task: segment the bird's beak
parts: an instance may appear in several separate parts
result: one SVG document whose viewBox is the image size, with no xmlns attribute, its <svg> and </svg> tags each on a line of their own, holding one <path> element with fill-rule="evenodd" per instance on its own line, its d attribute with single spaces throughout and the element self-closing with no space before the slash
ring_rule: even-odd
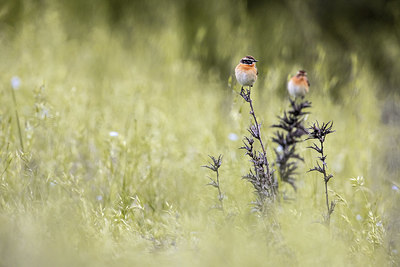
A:
<svg viewBox="0 0 400 267">
<path fill-rule="evenodd" d="M 252 61 L 257 62 L 259 61 L 255 59 Z"/>
</svg>

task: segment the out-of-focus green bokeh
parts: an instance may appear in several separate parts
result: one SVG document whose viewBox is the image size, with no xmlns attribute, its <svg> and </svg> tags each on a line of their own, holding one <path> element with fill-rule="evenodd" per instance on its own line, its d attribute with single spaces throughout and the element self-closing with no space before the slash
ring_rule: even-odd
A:
<svg viewBox="0 0 400 267">
<path fill-rule="evenodd" d="M 0 5 L 0 266 L 245 266 L 281 265 L 318 266 L 378 266 L 399 264 L 400 135 L 400 1 L 207 1 L 182 0 L 168 1 L 88 0 L 84 1 L 4 0 Z M 314 104 L 305 124 L 333 120 L 336 132 L 327 138 L 326 145 L 328 168 L 335 176 L 329 183 L 331 200 L 338 201 L 329 228 L 320 223 L 326 210 L 323 180 L 315 173 L 305 173 L 315 164 L 316 156 L 308 147 L 308 140 L 297 147 L 306 161 L 300 165 L 296 193 L 288 185 L 280 184 L 280 192 L 286 196 L 265 216 L 252 212 L 253 187 L 241 178 L 252 165 L 239 148 L 250 122 L 247 105 L 238 95 L 239 87 L 233 75 L 236 64 L 246 54 L 258 59 L 259 77 L 253 89 L 254 105 L 260 121 L 269 159 L 274 162 L 272 125 L 288 106 L 286 83 L 299 69 L 306 69 L 312 84 L 308 98 Z M 212 208 L 218 204 L 217 191 L 207 185 L 210 172 L 200 166 L 207 164 L 208 155 L 224 154 L 220 176 L 225 212 Z"/>
</svg>

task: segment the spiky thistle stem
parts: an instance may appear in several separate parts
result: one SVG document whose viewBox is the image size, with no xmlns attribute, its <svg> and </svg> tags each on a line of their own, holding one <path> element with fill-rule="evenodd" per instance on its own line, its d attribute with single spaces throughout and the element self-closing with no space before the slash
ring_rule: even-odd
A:
<svg viewBox="0 0 400 267">
<path fill-rule="evenodd" d="M 274 150 L 276 155 L 276 163 L 281 181 L 289 183 L 296 192 L 297 188 L 295 182 L 296 181 L 295 177 L 298 161 L 305 161 L 296 151 L 296 144 L 303 141 L 302 136 L 308 133 L 304 125 L 305 116 L 310 113 L 304 110 L 311 107 L 311 102 L 302 100 L 301 102 L 296 104 L 295 100 L 289 98 L 290 104 L 289 110 L 284 112 L 283 116 L 278 117 L 280 123 L 272 125 L 273 128 L 278 128 L 279 130 L 275 132 L 272 141 L 278 145 Z"/>
<path fill-rule="evenodd" d="M 207 165 L 201 166 L 211 170 L 216 173 L 216 180 L 210 177 L 207 177 L 212 181 L 206 185 L 208 185 L 212 186 L 218 190 L 218 198 L 220 202 L 220 207 L 223 212 L 224 210 L 223 202 L 224 196 L 221 190 L 219 178 L 219 169 L 222 164 L 222 155 L 219 155 L 218 158 L 212 157 L 214 156 L 209 156 L 212 161 Z"/>
<path fill-rule="evenodd" d="M 247 151 L 246 154 L 250 157 L 253 164 L 253 170 L 242 178 L 246 179 L 252 183 L 258 195 L 258 200 L 257 204 L 263 211 L 264 203 L 267 198 L 274 202 L 277 192 L 277 186 L 272 176 L 263 141 L 262 141 L 260 125 L 258 122 L 254 109 L 253 105 L 253 101 L 251 97 L 251 88 L 245 90 L 242 86 L 241 90 L 240 95 L 245 101 L 249 103 L 250 107 L 250 114 L 252 115 L 254 122 L 248 129 L 248 131 L 252 137 L 245 137 L 244 142 L 243 140 L 244 146 L 240 148 Z M 259 142 L 262 152 L 255 151 L 253 146 L 254 142 L 254 138 Z"/>
<path fill-rule="evenodd" d="M 325 185 L 325 193 L 327 210 L 327 214 L 325 217 L 325 221 L 328 226 L 330 222 L 330 217 L 334 210 L 335 206 L 335 202 L 333 200 L 329 205 L 328 184 L 329 180 L 334 176 L 327 173 L 327 165 L 326 160 L 327 156 L 324 151 L 324 142 L 327 135 L 334 132 L 332 129 L 333 127 L 333 122 L 324 123 L 320 126 L 318 121 L 312 125 L 309 129 L 309 139 L 318 139 L 320 146 L 315 143 L 311 146 L 309 148 L 314 150 L 321 155 L 318 158 L 322 165 L 322 166 L 317 162 L 315 167 L 309 170 L 309 172 L 316 171 L 322 174 Z"/>
</svg>

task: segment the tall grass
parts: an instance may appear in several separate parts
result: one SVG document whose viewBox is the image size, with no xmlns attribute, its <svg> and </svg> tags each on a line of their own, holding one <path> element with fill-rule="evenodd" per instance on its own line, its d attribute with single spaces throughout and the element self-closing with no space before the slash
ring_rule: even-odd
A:
<svg viewBox="0 0 400 267">
<path fill-rule="evenodd" d="M 398 263 L 398 233 L 387 234 L 397 219 L 392 206 L 399 197 L 399 191 L 385 182 L 386 167 L 382 145 L 390 129 L 380 121 L 382 102 L 375 96 L 380 87 L 371 69 L 360 62 L 356 54 L 350 58 L 352 79 L 341 85 L 345 94 L 339 100 L 331 98 L 329 91 L 340 77 L 332 77 L 327 47 L 322 43 L 315 44 L 317 57 L 306 64 L 312 85 L 309 99 L 313 104 L 313 110 L 305 122 L 334 120 L 336 133 L 330 136 L 329 143 L 324 149 L 329 156 L 329 169 L 335 176 L 330 194 L 338 202 L 330 222 L 330 229 L 318 223 L 325 212 L 325 192 L 317 173 L 305 174 L 314 164 L 314 155 L 306 148 L 311 143 L 301 142 L 296 149 L 304 156 L 304 164 L 299 164 L 295 200 L 278 202 L 272 217 L 251 212 L 252 186 L 240 179 L 249 170 L 239 146 L 249 124 L 248 107 L 239 96 L 239 86 L 215 68 L 207 69 L 198 61 L 204 30 L 199 29 L 191 51 L 187 55 L 182 39 L 183 30 L 176 16 L 163 17 L 163 26 L 143 28 L 133 22 L 131 35 L 108 26 L 100 18 L 76 31 L 87 31 L 78 37 L 65 26 L 69 17 L 56 5 L 49 4 L 42 10 L 26 14 L 14 36 L 3 34 L 0 43 L 2 51 L 0 58 L 0 105 L 0 264 L 6 266 L 95 266 L 124 265 L 165 266 L 188 265 L 198 266 L 221 265 L 382 265 Z M 252 90 L 255 108 L 266 140 L 270 140 L 272 135 L 267 126 L 275 123 L 275 116 L 287 107 L 285 83 L 287 75 L 303 63 L 291 64 L 277 59 L 272 63 L 260 60 L 260 77 Z M 209 208 L 215 204 L 215 192 L 204 186 L 207 171 L 199 167 L 207 160 L 207 155 L 224 154 L 224 163 L 220 170 L 224 194 L 224 213 Z M 231 68 L 245 54 L 255 54 L 251 43 L 242 38 L 236 44 L 229 41 L 218 43 L 217 52 L 222 51 Z M 24 150 L 20 150 L 20 143 L 9 79 L 15 76 L 21 78 L 21 86 L 15 92 Z M 237 33 L 239 37 L 245 36 L 246 21 L 242 21 Z M 227 29 L 230 24 L 222 17 L 216 28 Z M 274 153 L 267 141 L 266 153 L 272 157 Z M 290 190 L 290 184 L 281 184 L 279 190 Z M 179 11 L 169 6 L 171 14 Z"/>
</svg>

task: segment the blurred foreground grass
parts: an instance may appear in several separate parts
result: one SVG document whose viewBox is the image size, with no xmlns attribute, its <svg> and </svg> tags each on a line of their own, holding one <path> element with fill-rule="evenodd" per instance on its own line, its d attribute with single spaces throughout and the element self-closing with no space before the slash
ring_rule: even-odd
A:
<svg viewBox="0 0 400 267">
<path fill-rule="evenodd" d="M 312 85 L 309 97 L 313 104 L 307 123 L 333 120 L 336 133 L 329 136 L 326 142 L 329 168 L 334 175 L 329 193 L 339 201 L 329 228 L 319 223 L 325 210 L 322 179 L 315 174 L 306 172 L 315 163 L 315 154 L 306 149 L 309 143 L 300 144 L 300 153 L 306 157 L 298 178 L 299 191 L 295 194 L 289 186 L 281 185 L 281 191 L 295 200 L 277 203 L 271 216 L 265 217 L 251 212 L 252 186 L 241 179 L 251 166 L 238 148 L 249 124 L 248 108 L 238 96 L 238 85 L 211 66 L 208 71 L 195 59 L 203 53 L 201 47 L 206 29 L 199 28 L 188 57 L 182 42 L 183 29 L 172 8 L 167 10 L 173 14 L 162 18 L 165 26 L 150 30 L 132 22 L 132 32 L 130 36 L 107 25 L 100 19 L 94 21 L 91 27 L 83 26 L 78 37 L 65 28 L 65 17 L 56 4 L 49 4 L 37 17 L 28 13 L 15 33 L 10 29 L 1 36 L 0 72 L 1 92 L 0 173 L 0 262 L 2 266 L 140 265 L 227 266 L 260 265 L 316 265 L 331 266 L 354 265 L 370 266 L 398 264 L 399 227 L 398 210 L 399 193 L 398 166 L 387 167 L 390 160 L 397 162 L 387 152 L 398 146 L 399 125 L 380 121 L 387 101 L 376 96 L 381 86 L 372 69 L 361 62 L 358 55 L 353 54 L 345 61 L 350 63 L 349 79 L 340 87 L 340 101 L 330 96 L 341 77 L 331 76 L 332 63 L 327 59 L 327 48 L 324 43 L 313 43 L 315 58 L 306 64 Z M 244 20 L 236 33 L 238 42 L 216 43 L 216 53 L 222 53 L 231 70 L 244 54 L 252 54 L 259 59 L 260 76 L 255 87 L 255 107 L 263 126 L 262 131 L 268 146 L 268 157 L 273 158 L 271 125 L 287 106 L 285 83 L 288 75 L 293 73 L 304 64 L 275 60 L 271 63 L 257 57 L 257 48 L 245 41 L 247 24 Z M 208 154 L 215 155 L 224 154 L 221 170 L 221 187 L 225 194 L 225 214 L 212 208 L 218 201 L 215 192 L 206 185 L 208 172 L 199 166 L 206 164 Z M 12 103 L 10 79 L 18 75 L 22 84 L 15 90 L 17 106 Z M 15 113 L 15 107 L 19 112 L 24 148 L 21 152 Z M 216 26 L 225 35 L 230 26 L 222 17 Z M 399 105 L 398 95 L 393 95 L 390 104 Z"/>
</svg>

